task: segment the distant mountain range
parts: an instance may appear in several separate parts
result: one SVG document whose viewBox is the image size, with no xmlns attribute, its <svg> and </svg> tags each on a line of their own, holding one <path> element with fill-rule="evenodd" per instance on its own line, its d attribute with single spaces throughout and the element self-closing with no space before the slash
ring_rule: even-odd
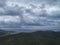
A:
<svg viewBox="0 0 60 45">
<path fill-rule="evenodd" d="M 0 29 L 0 37 L 6 36 L 7 35 L 12 34 L 16 31 L 8 31 Z"/>
<path fill-rule="evenodd" d="M 10 34 L 0 37 L 0 45 L 60 45 L 60 32 L 48 31 L 37 31 L 35 32 L 22 32 L 14 34 Z M 5 31 L 3 31 L 1 30 L 0 32 L 4 33 L 8 33 Z"/>
</svg>

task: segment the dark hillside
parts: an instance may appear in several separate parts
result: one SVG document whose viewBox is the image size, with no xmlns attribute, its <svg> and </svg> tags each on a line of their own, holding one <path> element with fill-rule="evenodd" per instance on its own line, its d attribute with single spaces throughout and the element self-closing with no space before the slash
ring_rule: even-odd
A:
<svg viewBox="0 0 60 45">
<path fill-rule="evenodd" d="M 60 45 L 60 32 L 48 31 L 36 31 L 38 32 L 25 33 L 21 32 L 23 33 L 14 34 L 1 37 L 0 38 L 0 45 Z"/>
</svg>

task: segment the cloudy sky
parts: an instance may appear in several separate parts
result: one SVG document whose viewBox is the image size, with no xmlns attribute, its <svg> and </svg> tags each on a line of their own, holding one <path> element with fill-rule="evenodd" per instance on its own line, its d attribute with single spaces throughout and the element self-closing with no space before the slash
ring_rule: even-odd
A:
<svg viewBox="0 0 60 45">
<path fill-rule="evenodd" d="M 30 28 L 36 29 L 34 28 L 39 29 L 60 29 L 60 0 L 0 0 L 0 28 L 3 28 L 1 29 L 6 28 L 25 28 L 23 29 L 27 28 L 32 29 Z"/>
</svg>

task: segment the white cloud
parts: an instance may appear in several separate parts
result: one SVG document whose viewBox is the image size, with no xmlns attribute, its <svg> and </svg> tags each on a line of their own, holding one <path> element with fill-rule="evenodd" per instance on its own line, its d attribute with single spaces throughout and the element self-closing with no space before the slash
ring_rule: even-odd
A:
<svg viewBox="0 0 60 45">
<path fill-rule="evenodd" d="M 39 17 L 37 16 L 35 16 L 27 14 L 26 16 L 26 13 L 23 17 L 25 23 L 28 23 L 33 24 L 38 23 L 39 19 Z"/>
<path fill-rule="evenodd" d="M 2 23 L 2 22 L 6 24 L 9 24 L 12 23 L 10 24 L 14 23 L 12 24 L 16 23 L 20 23 L 21 21 L 20 17 L 18 16 L 0 16 L 0 23 Z"/>
</svg>

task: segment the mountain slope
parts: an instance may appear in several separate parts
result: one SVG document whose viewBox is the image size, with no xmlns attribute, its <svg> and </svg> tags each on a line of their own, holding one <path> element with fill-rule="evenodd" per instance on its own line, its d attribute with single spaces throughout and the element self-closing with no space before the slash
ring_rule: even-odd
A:
<svg viewBox="0 0 60 45">
<path fill-rule="evenodd" d="M 36 32 L 24 33 L 24 32 L 16 34 L 9 35 L 2 37 L 0 37 L 0 45 L 60 45 L 60 32 L 48 31 L 38 31 Z"/>
<path fill-rule="evenodd" d="M 7 35 L 15 33 L 15 31 L 8 31 L 0 29 L 0 37 L 3 37 Z"/>
</svg>

